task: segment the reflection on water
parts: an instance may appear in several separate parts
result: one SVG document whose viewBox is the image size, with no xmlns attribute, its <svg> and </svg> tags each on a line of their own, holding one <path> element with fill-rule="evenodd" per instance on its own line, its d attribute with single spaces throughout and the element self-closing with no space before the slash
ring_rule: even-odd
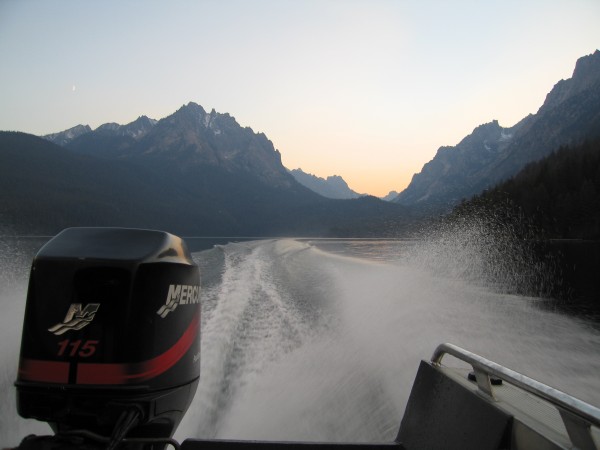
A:
<svg viewBox="0 0 600 450">
<path fill-rule="evenodd" d="M 397 261 L 404 257 L 407 251 L 416 241 L 405 239 L 306 239 L 300 241 L 305 241 L 324 251 L 340 255 L 367 259 L 375 261 L 381 261 L 392 262 Z"/>
</svg>

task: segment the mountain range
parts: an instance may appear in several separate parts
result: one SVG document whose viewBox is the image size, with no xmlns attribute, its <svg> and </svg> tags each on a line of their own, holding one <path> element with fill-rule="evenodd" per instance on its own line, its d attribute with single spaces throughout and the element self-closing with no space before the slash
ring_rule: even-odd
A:
<svg viewBox="0 0 600 450">
<path fill-rule="evenodd" d="M 141 140 L 159 122 L 142 115 L 132 123 L 125 125 L 110 123 L 102 125 L 92 133 L 92 129 L 87 125 L 78 125 L 65 131 L 43 136 L 46 139 L 58 145 L 70 147 L 82 153 L 116 157 L 131 156 L 122 153 L 128 153 L 130 149 L 136 147 L 135 142 Z M 349 199 L 364 196 L 355 192 L 350 188 L 342 177 L 336 175 L 330 176 L 325 179 L 303 172 L 300 168 L 288 171 L 299 183 L 324 197 L 334 199 Z M 222 131 L 219 124 L 229 115 L 220 115 L 213 110 L 208 114 L 203 110 L 189 113 L 193 122 L 202 124 L 216 135 L 220 135 Z M 218 148 L 213 151 L 212 159 L 216 160 L 221 153 Z M 202 108 L 198 105 L 190 104 L 190 109 Z M 249 160 L 256 156 L 248 153 Z M 168 130 L 162 126 L 161 132 Z M 171 124 L 175 123 L 176 119 L 172 119 Z"/>
<path fill-rule="evenodd" d="M 530 114 L 512 127 L 504 128 L 496 121 L 481 125 L 455 146 L 440 147 L 434 158 L 423 167 L 420 173 L 414 175 L 411 184 L 392 201 L 400 204 L 437 211 L 447 210 L 461 201 L 469 198 L 496 184 L 513 176 L 528 163 L 549 155 L 563 145 L 572 145 L 600 136 L 600 51 L 596 50 L 593 54 L 582 57 L 577 61 L 572 77 L 566 80 L 560 80 L 548 94 L 544 103 L 535 114 Z"/>
<path fill-rule="evenodd" d="M 1 223 L 21 233 L 53 234 L 68 226 L 121 226 L 163 229 L 187 236 L 246 236 L 378 234 L 391 235 L 397 233 L 411 217 L 406 208 L 369 197 L 347 200 L 332 200 L 319 195 L 297 182 L 282 165 L 280 154 L 264 134 L 240 126 L 232 116 L 206 110 L 194 103 L 188 103 L 169 116 L 157 121 L 142 116 L 128 125 L 106 124 L 94 130 L 80 126 L 42 138 L 18 132 L 0 132 L 0 191 Z"/>
<path fill-rule="evenodd" d="M 327 198 L 338 199 L 350 199 L 368 196 L 368 194 L 360 194 L 350 188 L 345 180 L 340 175 L 335 175 L 324 178 L 305 172 L 300 168 L 289 171 L 299 183 L 319 194 Z M 385 196 L 380 198 L 385 201 L 393 201 L 398 195 L 398 191 L 391 191 Z"/>
<path fill-rule="evenodd" d="M 458 203 L 514 175 L 528 162 L 540 159 L 567 144 L 574 144 L 600 135 L 600 51 L 578 59 L 572 78 L 557 82 L 536 114 L 529 115 L 510 128 L 503 128 L 496 120 L 479 126 L 454 147 L 442 147 L 392 203 L 354 193 L 341 177 L 318 178 L 298 170 L 290 172 L 282 165 L 280 153 L 265 135 L 239 125 L 232 115 L 206 111 L 197 103 L 189 103 L 163 119 L 156 120 L 143 116 L 126 125 L 107 123 L 93 130 L 85 124 L 42 137 L 15 132 L 0 132 L 0 225 L 9 226 L 20 233 L 53 234 L 68 226 L 103 225 L 165 229 L 183 235 L 244 236 L 314 235 L 337 236 L 395 236 L 407 233 L 420 218 L 446 211 Z M 357 197 L 343 200 L 328 198 L 336 196 Z"/>
<path fill-rule="evenodd" d="M 324 178 L 318 177 L 312 174 L 306 173 L 301 169 L 300 168 L 289 171 L 298 182 L 326 198 L 339 199 L 347 199 L 358 198 L 367 194 L 360 194 L 352 190 L 341 176 L 335 175 Z"/>
</svg>

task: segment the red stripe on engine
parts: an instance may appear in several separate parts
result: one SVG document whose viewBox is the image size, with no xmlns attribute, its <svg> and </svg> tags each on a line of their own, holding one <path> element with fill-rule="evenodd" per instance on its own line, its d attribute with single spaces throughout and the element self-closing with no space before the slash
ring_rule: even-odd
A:
<svg viewBox="0 0 600 450">
<path fill-rule="evenodd" d="M 20 361 L 18 376 L 20 380 L 39 382 L 68 384 L 69 372 L 69 363 L 65 362 L 38 360 L 23 358 Z"/>
<path fill-rule="evenodd" d="M 122 384 L 142 382 L 160 375 L 165 372 L 177 363 L 189 349 L 197 338 L 199 330 L 199 314 L 196 314 L 187 329 L 176 343 L 166 351 L 160 355 L 149 360 L 137 363 L 121 364 L 111 364 L 79 363 L 77 367 L 77 384 Z"/>
</svg>

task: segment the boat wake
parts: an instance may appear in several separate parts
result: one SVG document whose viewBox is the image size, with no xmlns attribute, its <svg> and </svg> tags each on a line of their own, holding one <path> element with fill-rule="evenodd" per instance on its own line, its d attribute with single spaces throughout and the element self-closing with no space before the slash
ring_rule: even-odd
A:
<svg viewBox="0 0 600 450">
<path fill-rule="evenodd" d="M 286 240 L 231 244 L 195 255 L 204 277 L 201 381 L 194 403 L 176 435 L 180 437 L 366 442 L 392 440 L 396 434 L 420 359 L 427 358 L 439 342 L 449 341 L 478 352 L 596 404 L 600 403 L 596 374 L 600 367 L 597 349 L 600 342 L 600 332 L 590 324 L 538 308 L 543 299 L 498 293 L 456 277 L 437 276 L 415 263 L 414 250 L 406 243 L 406 259 L 399 255 L 395 261 L 375 262 L 324 252 L 311 243 Z"/>
<path fill-rule="evenodd" d="M 280 239 L 227 244 L 194 254 L 202 279 L 201 379 L 194 401 L 175 435 L 179 441 L 189 437 L 208 438 L 366 442 L 394 440 L 420 360 L 428 358 L 440 342 L 451 342 L 596 405 L 600 405 L 600 391 L 598 387 L 600 332 L 596 324 L 541 308 L 544 298 L 520 296 L 481 282 L 473 267 L 466 276 L 453 265 L 461 244 L 453 250 L 436 248 L 434 258 L 407 241 L 360 243 L 372 252 L 386 253 L 386 257 L 377 261 L 356 257 L 356 252 L 333 251 L 321 242 Z M 0 440 L 5 446 L 16 445 L 27 433 L 48 434 L 48 425 L 16 417 L 14 386 L 29 265 L 23 264 L 0 289 L 2 354 L 0 389 L 3 400 L 0 415 Z M 395 245 L 394 252 L 383 252 L 382 246 Z M 2 268 L 15 268 L 6 261 Z"/>
</svg>

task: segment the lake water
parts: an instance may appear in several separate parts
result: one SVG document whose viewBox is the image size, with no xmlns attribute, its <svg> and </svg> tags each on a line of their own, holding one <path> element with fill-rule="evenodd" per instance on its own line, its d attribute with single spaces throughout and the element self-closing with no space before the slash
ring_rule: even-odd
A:
<svg viewBox="0 0 600 450">
<path fill-rule="evenodd" d="M 519 295 L 530 282 L 532 292 L 542 292 L 553 280 L 547 278 L 547 268 L 530 259 L 527 252 L 502 239 L 488 239 L 471 231 L 465 235 L 443 236 L 433 241 L 285 239 L 261 240 L 222 244 L 194 254 L 202 277 L 202 357 L 201 380 L 194 401 L 175 436 L 182 441 L 185 437 L 338 441 L 381 441 L 395 438 L 420 359 L 428 359 L 438 344 L 449 341 L 600 407 L 600 326 L 592 317 L 565 315 L 544 295 Z M 28 433 L 49 433 L 47 425 L 17 418 L 14 405 L 14 392 L 22 316 L 30 261 L 40 243 L 30 240 L 3 241 L 0 299 L 2 305 L 0 395 L 3 399 L 0 417 L 0 442 L 13 446 Z"/>
</svg>

